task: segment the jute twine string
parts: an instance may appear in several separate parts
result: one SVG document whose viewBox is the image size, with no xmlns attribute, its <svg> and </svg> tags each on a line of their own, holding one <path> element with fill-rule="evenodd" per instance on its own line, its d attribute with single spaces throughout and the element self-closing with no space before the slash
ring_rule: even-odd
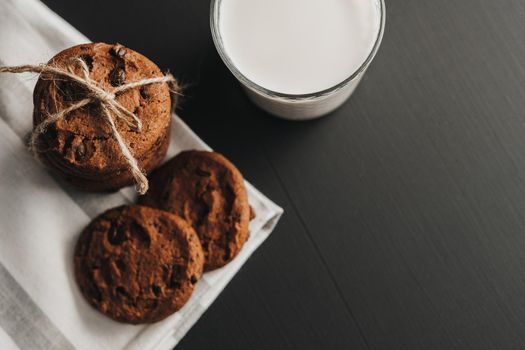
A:
<svg viewBox="0 0 525 350">
<path fill-rule="evenodd" d="M 86 92 L 83 99 L 56 113 L 49 116 L 33 129 L 30 141 L 30 148 L 37 156 L 38 148 L 38 137 L 46 131 L 48 127 L 72 112 L 92 103 L 99 103 L 103 115 L 111 130 L 112 135 L 116 141 L 122 154 L 128 163 L 129 169 L 135 180 L 137 193 L 145 194 L 149 187 L 147 178 L 139 166 L 137 160 L 133 155 L 118 131 L 113 117 L 121 119 L 134 130 L 140 132 L 142 128 L 142 122 L 136 115 L 125 108 L 115 99 L 118 94 L 137 87 L 159 83 L 167 83 L 172 94 L 180 95 L 180 90 L 174 77 L 170 74 L 160 77 L 147 78 L 121 85 L 108 91 L 103 88 L 95 81 L 90 78 L 88 65 L 82 58 L 74 57 L 65 69 L 46 64 L 32 65 L 6 66 L 0 67 L 0 73 L 25 73 L 30 72 L 50 75 L 54 78 L 63 78 L 77 84 Z M 75 65 L 81 68 L 81 76 L 74 74 Z"/>
</svg>

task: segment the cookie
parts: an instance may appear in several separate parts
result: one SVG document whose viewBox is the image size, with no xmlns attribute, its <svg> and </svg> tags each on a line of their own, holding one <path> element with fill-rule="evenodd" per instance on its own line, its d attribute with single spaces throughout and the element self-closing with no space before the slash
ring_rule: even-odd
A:
<svg viewBox="0 0 525 350">
<path fill-rule="evenodd" d="M 196 233 L 188 223 L 172 214 L 151 208 L 139 206 L 122 206 L 107 211 L 96 218 L 83 230 L 77 243 L 74 256 L 75 277 L 83 295 L 91 305 L 106 315 L 117 321 L 134 324 L 155 322 L 165 318 L 181 308 L 191 296 L 195 284 L 202 274 L 204 261 L 203 251 Z"/>
<path fill-rule="evenodd" d="M 112 134 L 111 129 L 102 114 L 99 103 L 93 103 L 71 112 L 65 117 L 52 124 L 39 138 L 39 153 L 43 161 L 76 184 L 88 183 L 86 190 L 110 190 L 133 184 L 133 178 L 129 172 L 128 164 Z M 142 123 L 142 131 L 137 131 L 119 118 L 114 118 L 117 129 L 141 168 L 148 173 L 164 158 L 169 140 L 172 102 L 168 83 L 156 83 L 127 90 L 117 95 L 116 99 L 125 109 L 136 114 Z M 48 64 L 63 68 L 72 67 L 75 74 L 81 75 L 80 65 L 71 65 L 72 59 L 77 57 L 83 59 L 89 69 L 89 77 L 108 92 L 121 85 L 146 78 L 164 76 L 159 68 L 151 61 L 139 53 L 118 44 L 93 43 L 74 46 L 61 52 L 51 59 Z M 54 79 L 47 74 L 42 74 L 36 85 L 33 98 L 34 102 L 33 122 L 35 127 L 50 115 L 57 113 L 85 97 L 85 93 L 79 85 L 62 79 Z M 109 182 L 101 178 L 112 178 Z"/>
<path fill-rule="evenodd" d="M 205 270 L 211 270 L 223 266 L 234 258 L 238 254 L 249 235 L 250 207 L 248 203 L 247 194 L 242 175 L 234 165 L 223 156 L 215 152 L 197 151 L 184 151 L 153 172 L 150 178 L 150 191 L 139 199 L 141 204 L 168 211 L 181 217 L 191 224 L 196 231 L 200 239 L 206 259 Z"/>
</svg>

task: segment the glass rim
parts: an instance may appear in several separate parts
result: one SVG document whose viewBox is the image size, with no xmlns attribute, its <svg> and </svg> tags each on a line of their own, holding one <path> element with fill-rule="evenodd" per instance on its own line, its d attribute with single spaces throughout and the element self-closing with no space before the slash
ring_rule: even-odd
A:
<svg viewBox="0 0 525 350">
<path fill-rule="evenodd" d="M 222 60 L 235 77 L 245 86 L 259 93 L 275 98 L 280 98 L 290 100 L 303 100 L 321 97 L 329 94 L 342 88 L 355 79 L 366 70 L 372 60 L 375 56 L 379 48 L 384 34 L 385 24 L 385 17 L 386 13 L 384 0 L 377 0 L 380 6 L 380 26 L 373 46 L 369 54 L 360 66 L 348 77 L 339 83 L 331 87 L 315 92 L 303 94 L 293 94 L 277 92 L 266 88 L 252 81 L 239 71 L 225 50 L 219 28 L 219 5 L 222 0 L 211 0 L 210 11 L 210 24 L 213 42 Z"/>
</svg>

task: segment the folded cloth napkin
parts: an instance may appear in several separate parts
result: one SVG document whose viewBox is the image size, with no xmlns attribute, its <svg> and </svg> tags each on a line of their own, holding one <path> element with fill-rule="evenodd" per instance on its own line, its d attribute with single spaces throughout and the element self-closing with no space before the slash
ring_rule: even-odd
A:
<svg viewBox="0 0 525 350">
<path fill-rule="evenodd" d="M 132 326 L 115 322 L 90 307 L 80 294 L 73 277 L 72 260 L 74 246 L 81 230 L 97 215 L 109 208 L 134 201 L 135 195 L 131 187 L 112 194 L 88 194 L 77 191 L 53 176 L 37 162 L 27 150 L 25 140 L 32 127 L 32 91 L 37 78 L 36 74 L 14 75 L 2 74 L 0 78 L 0 349 L 172 349 L 213 301 L 248 258 L 271 233 L 283 210 L 247 183 L 249 200 L 258 215 L 250 224 L 251 235 L 238 256 L 225 267 L 205 274 L 197 284 L 193 295 L 183 309 L 161 322 L 151 325 Z M 37 0 L 1 0 L 0 5 L 0 65 L 9 65 L 45 62 L 57 52 L 70 46 L 89 40 Z M 209 149 L 177 116 L 173 115 L 172 136 L 168 158 L 185 149 Z"/>
</svg>

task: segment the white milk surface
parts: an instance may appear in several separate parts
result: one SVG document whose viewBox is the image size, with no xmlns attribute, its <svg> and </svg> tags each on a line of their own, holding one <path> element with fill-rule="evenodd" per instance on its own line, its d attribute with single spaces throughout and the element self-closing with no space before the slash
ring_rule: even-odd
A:
<svg viewBox="0 0 525 350">
<path fill-rule="evenodd" d="M 238 70 L 251 81 L 269 90 L 289 94 L 304 94 L 317 92 L 334 86 L 351 76 L 363 63 L 371 52 L 380 29 L 380 8 L 377 0 L 221 0 L 219 28 L 225 51 Z"/>
</svg>

